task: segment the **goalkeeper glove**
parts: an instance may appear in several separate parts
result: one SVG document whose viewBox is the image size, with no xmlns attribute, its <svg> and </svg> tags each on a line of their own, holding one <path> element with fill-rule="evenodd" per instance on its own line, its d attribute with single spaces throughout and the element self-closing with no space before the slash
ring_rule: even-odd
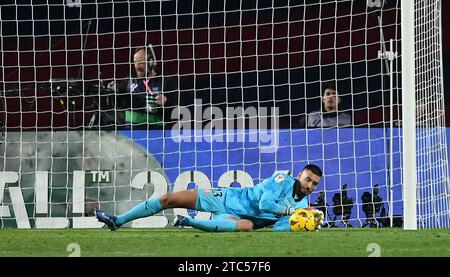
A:
<svg viewBox="0 0 450 277">
<path fill-rule="evenodd" d="M 305 209 L 307 209 L 313 212 L 314 213 L 315 223 L 316 230 L 321 228 L 322 225 L 324 220 L 324 214 L 323 212 L 319 210 L 314 208 L 315 207 L 309 207 Z"/>
</svg>

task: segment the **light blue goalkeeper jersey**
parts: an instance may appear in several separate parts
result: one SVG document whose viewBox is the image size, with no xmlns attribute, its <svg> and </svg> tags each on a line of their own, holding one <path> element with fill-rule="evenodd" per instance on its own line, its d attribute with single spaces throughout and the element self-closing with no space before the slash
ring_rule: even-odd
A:
<svg viewBox="0 0 450 277">
<path fill-rule="evenodd" d="M 289 175 L 277 173 L 251 188 L 227 189 L 224 198 L 224 205 L 229 213 L 237 215 L 241 218 L 251 220 L 254 224 L 255 229 L 261 228 L 272 225 L 283 216 L 287 214 L 289 207 L 298 205 L 294 198 L 294 185 L 297 180 Z"/>
</svg>

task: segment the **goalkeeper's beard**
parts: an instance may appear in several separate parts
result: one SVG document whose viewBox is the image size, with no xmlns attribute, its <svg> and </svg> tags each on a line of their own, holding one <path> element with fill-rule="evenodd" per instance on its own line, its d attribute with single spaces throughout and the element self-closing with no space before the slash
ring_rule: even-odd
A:
<svg viewBox="0 0 450 277">
<path fill-rule="evenodd" d="M 295 192 L 300 199 L 301 199 L 311 193 L 309 189 L 306 187 L 304 187 L 299 181 L 299 183 L 296 188 L 296 192 Z"/>
<path fill-rule="evenodd" d="M 310 194 L 312 191 L 309 190 L 309 188 L 301 186 L 301 187 L 300 191 L 302 195 L 306 196 Z"/>
</svg>

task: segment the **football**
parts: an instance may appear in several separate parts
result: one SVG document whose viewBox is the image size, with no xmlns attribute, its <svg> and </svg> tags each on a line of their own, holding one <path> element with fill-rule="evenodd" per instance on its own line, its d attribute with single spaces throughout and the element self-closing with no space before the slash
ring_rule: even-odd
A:
<svg viewBox="0 0 450 277">
<path fill-rule="evenodd" d="M 298 209 L 291 215 L 289 219 L 289 223 L 291 231 L 296 232 L 310 231 L 314 231 L 315 229 L 315 219 L 314 214 L 311 210 L 303 209 Z"/>
</svg>

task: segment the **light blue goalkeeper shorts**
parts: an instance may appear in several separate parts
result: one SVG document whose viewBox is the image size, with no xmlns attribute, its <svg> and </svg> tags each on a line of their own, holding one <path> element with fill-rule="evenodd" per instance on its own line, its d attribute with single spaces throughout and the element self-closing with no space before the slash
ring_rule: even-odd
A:
<svg viewBox="0 0 450 277">
<path fill-rule="evenodd" d="M 216 220 L 225 219 L 229 217 L 240 219 L 240 217 L 228 211 L 225 205 L 225 201 L 227 192 L 227 189 L 221 188 L 213 188 L 209 189 L 197 189 L 197 198 L 196 202 L 195 209 L 199 211 L 212 212 L 212 219 Z"/>
</svg>

